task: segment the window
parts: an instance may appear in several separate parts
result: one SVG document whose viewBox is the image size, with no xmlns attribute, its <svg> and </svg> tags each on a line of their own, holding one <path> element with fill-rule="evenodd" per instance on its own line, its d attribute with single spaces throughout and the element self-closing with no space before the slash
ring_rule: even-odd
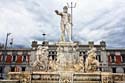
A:
<svg viewBox="0 0 125 83">
<path fill-rule="evenodd" d="M 114 59 L 115 55 L 113 54 L 111 54 L 111 59 L 113 64 L 115 61 L 115 57 Z"/>
<path fill-rule="evenodd" d="M 101 56 L 99 54 L 99 62 L 101 62 Z"/>
<path fill-rule="evenodd" d="M 102 68 L 99 68 L 100 71 L 102 71 Z"/>
<path fill-rule="evenodd" d="M 3 55 L 0 55 L 0 61 L 1 63 L 3 59 Z"/>
<path fill-rule="evenodd" d="M 26 62 L 27 57 L 26 56 L 28 55 L 28 51 L 24 51 L 22 55 L 23 62 Z"/>
<path fill-rule="evenodd" d="M 25 71 L 26 67 L 22 67 L 22 71 Z"/>
<path fill-rule="evenodd" d="M 125 74 L 125 68 L 123 68 L 124 72 Z"/>
<path fill-rule="evenodd" d="M 51 54 L 50 50 L 49 53 L 50 54 Z"/>
<path fill-rule="evenodd" d="M 0 68 L 0 73 L 2 73 L 3 72 L 3 68 L 1 66 Z"/>
<path fill-rule="evenodd" d="M 13 59 L 12 61 L 15 62 L 16 60 L 16 56 L 14 54 Z"/>
<path fill-rule="evenodd" d="M 24 54 L 23 58 L 23 62 L 26 62 L 26 56 Z"/>
<path fill-rule="evenodd" d="M 101 58 L 100 55 L 97 55 L 96 58 L 99 62 L 101 62 Z"/>
<path fill-rule="evenodd" d="M 15 67 L 11 67 L 11 72 L 14 72 L 15 71 Z"/>
<path fill-rule="evenodd" d="M 116 68 L 112 68 L 112 72 L 115 73 L 116 73 Z"/>
<path fill-rule="evenodd" d="M 123 62 L 124 64 L 125 62 L 125 54 L 121 54 Z"/>
<path fill-rule="evenodd" d="M 100 62 L 101 62 L 101 55 L 100 51 L 95 52 L 97 53 L 96 59 Z"/>
<path fill-rule="evenodd" d="M 16 60 L 17 52 L 15 51 L 12 52 L 13 58 L 13 60 L 11 61 L 15 62 Z"/>
<path fill-rule="evenodd" d="M 2 60 L 0 61 L 4 62 L 6 57 L 5 58 L 6 54 L 4 51 L 2 54 Z"/>
<path fill-rule="evenodd" d="M 54 54 L 54 51 L 51 53 Z"/>
</svg>

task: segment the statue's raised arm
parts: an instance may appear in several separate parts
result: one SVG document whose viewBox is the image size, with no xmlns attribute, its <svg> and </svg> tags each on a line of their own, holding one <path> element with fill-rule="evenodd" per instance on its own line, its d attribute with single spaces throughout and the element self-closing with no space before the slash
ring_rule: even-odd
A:
<svg viewBox="0 0 125 83">
<path fill-rule="evenodd" d="M 57 15 L 61 15 L 62 17 L 62 13 L 57 10 L 55 10 L 55 12 Z"/>
</svg>

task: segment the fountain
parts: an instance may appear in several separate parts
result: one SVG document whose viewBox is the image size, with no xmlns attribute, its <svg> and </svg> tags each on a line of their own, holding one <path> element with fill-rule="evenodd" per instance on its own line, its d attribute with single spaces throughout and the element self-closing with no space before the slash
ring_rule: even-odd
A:
<svg viewBox="0 0 125 83">
<path fill-rule="evenodd" d="M 83 63 L 83 56 L 79 56 L 78 48 L 79 50 L 78 44 L 73 42 L 71 38 L 71 19 L 70 14 L 66 11 L 68 11 L 68 8 L 66 6 L 63 8 L 63 12 L 59 12 L 58 10 L 55 10 L 56 14 L 61 16 L 61 34 L 60 41 L 56 43 L 57 49 L 56 48 L 57 54 L 57 59 L 56 61 L 51 59 L 51 56 L 48 60 L 48 47 L 43 45 L 44 46 L 38 46 L 36 53 L 36 58 L 35 62 L 30 66 L 32 66 L 32 70 L 28 72 L 9 72 L 9 79 L 19 80 L 22 83 L 115 83 L 121 83 L 125 82 L 125 74 L 114 74 L 110 72 L 101 72 L 97 69 L 99 68 L 99 63 L 96 59 L 96 49 L 95 47 L 91 47 L 89 51 L 87 52 L 88 56 L 86 59 L 85 63 Z M 67 34 L 67 35 L 65 34 L 66 32 Z"/>
</svg>

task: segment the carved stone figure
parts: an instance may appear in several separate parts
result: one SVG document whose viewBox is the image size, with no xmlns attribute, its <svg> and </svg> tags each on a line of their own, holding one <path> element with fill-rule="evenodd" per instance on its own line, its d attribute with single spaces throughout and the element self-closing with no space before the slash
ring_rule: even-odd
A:
<svg viewBox="0 0 125 83">
<path fill-rule="evenodd" d="M 36 60 L 33 64 L 33 68 L 34 68 L 38 70 L 47 70 L 48 60 L 48 56 L 47 58 L 48 54 L 47 48 L 48 50 L 48 48 L 44 46 L 40 46 L 37 48 L 36 55 Z"/>
<path fill-rule="evenodd" d="M 83 56 L 79 56 L 79 62 L 76 64 L 74 66 L 76 72 L 84 72 L 84 67 L 83 60 Z"/>
<path fill-rule="evenodd" d="M 56 10 L 55 11 L 56 14 L 61 16 L 61 24 L 60 22 L 61 30 L 61 36 L 60 41 L 65 41 L 66 37 L 66 35 L 67 33 L 68 41 L 72 42 L 70 41 L 72 41 L 71 38 L 71 33 L 72 35 L 71 30 L 71 16 L 68 12 L 68 8 L 69 7 L 65 6 L 64 5 L 63 12 L 58 12 L 60 11 Z"/>
<path fill-rule="evenodd" d="M 49 57 L 48 70 L 49 71 L 56 71 L 57 70 L 57 66 L 56 61 L 51 58 L 53 57 Z"/>
<path fill-rule="evenodd" d="M 92 72 L 97 71 L 98 66 L 99 68 L 99 63 L 96 59 L 96 48 L 92 48 L 90 49 L 92 50 L 88 51 L 88 56 L 85 63 L 85 68 L 86 72 Z"/>
</svg>

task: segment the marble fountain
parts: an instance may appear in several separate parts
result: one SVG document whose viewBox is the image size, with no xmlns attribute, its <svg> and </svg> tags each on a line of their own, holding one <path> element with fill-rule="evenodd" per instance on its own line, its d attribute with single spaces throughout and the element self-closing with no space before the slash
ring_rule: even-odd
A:
<svg viewBox="0 0 125 83">
<path fill-rule="evenodd" d="M 68 9 L 65 5 L 62 12 L 57 11 L 59 10 L 55 10 L 55 13 L 60 16 L 61 16 L 61 32 L 60 41 L 56 43 L 55 43 L 57 47 L 56 52 L 57 50 L 57 60 L 52 60 L 51 56 L 48 60 L 48 47 L 43 45 L 44 46 L 38 46 L 37 49 L 36 54 L 36 58 L 35 62 L 31 65 L 31 69 L 30 71 L 22 72 L 9 72 L 8 75 L 8 79 L 11 80 L 18 80 L 17 83 L 18 83 L 18 81 L 22 83 L 125 83 L 125 74 L 120 74 L 108 72 L 102 72 L 98 69 L 100 65 L 98 60 L 96 60 L 96 49 L 95 47 L 91 47 L 88 51 L 87 54 L 88 56 L 84 62 L 86 63 L 83 63 L 83 56 L 79 56 L 78 48 L 79 50 L 78 44 L 73 42 L 71 38 L 72 36 L 72 29 L 71 16 L 68 12 L 67 13 Z M 66 40 L 67 39 L 69 40 Z"/>
<path fill-rule="evenodd" d="M 83 63 L 83 57 L 81 56 L 77 56 L 79 55 L 77 50 L 78 48 L 76 43 L 68 42 L 59 42 L 55 44 L 59 47 L 57 47 L 57 60 L 55 61 L 54 62 L 51 58 L 47 59 L 48 57 L 47 58 L 48 50 L 47 52 L 48 47 L 44 46 L 40 46 L 37 48 L 36 57 L 36 61 L 32 65 L 32 69 L 31 71 L 23 72 L 9 72 L 9 79 L 12 80 L 18 80 L 22 83 L 125 83 L 125 74 L 106 72 L 102 72 L 98 70 L 99 64 L 99 63 L 96 59 L 96 48 L 92 47 L 88 52 L 88 56 L 86 59 L 85 63 Z"/>
</svg>

